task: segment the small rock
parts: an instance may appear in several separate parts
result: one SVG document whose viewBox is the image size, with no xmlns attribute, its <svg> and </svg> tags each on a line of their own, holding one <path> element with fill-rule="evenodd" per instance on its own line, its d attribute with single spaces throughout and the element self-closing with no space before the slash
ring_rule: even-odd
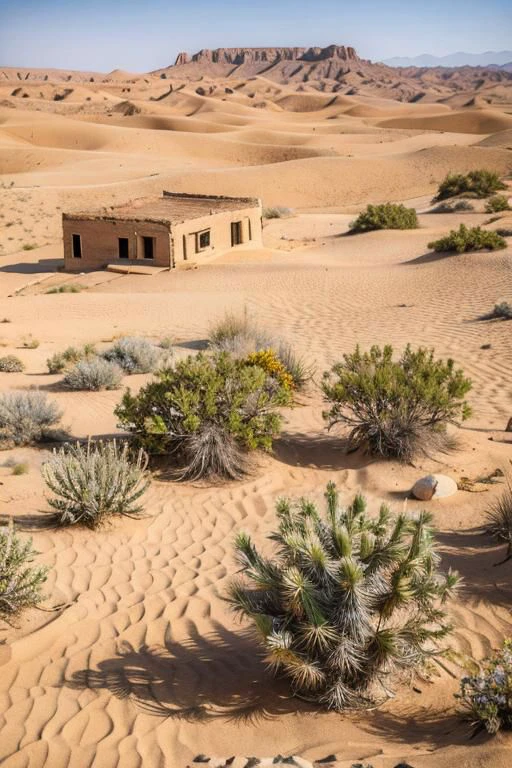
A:
<svg viewBox="0 0 512 768">
<path fill-rule="evenodd" d="M 335 754 L 331 754 L 326 757 L 318 760 L 314 762 L 320 764 L 336 762 L 337 758 Z"/>
<path fill-rule="evenodd" d="M 508 432 L 512 432 L 512 417 L 511 417 L 508 422 L 505 431 Z"/>
<path fill-rule="evenodd" d="M 414 768 L 410 764 L 402 762 L 393 767 L 395 768 Z"/>
<path fill-rule="evenodd" d="M 209 763 L 211 758 L 206 756 L 203 754 L 198 754 L 193 760 L 194 763 Z"/>
<path fill-rule="evenodd" d="M 488 350 L 492 348 L 492 345 L 489 343 L 485 344 L 484 344 L 479 347 L 483 350 Z"/>
<path fill-rule="evenodd" d="M 412 489 L 412 493 L 415 498 L 419 500 L 426 501 L 433 499 L 448 497 L 455 494 L 458 490 L 456 481 L 446 475 L 438 474 L 433 475 L 429 475 L 417 481 Z"/>
<path fill-rule="evenodd" d="M 259 758 L 255 757 L 249 757 L 245 765 L 245 768 L 253 768 L 258 765 L 259 765 L 261 761 Z"/>
</svg>

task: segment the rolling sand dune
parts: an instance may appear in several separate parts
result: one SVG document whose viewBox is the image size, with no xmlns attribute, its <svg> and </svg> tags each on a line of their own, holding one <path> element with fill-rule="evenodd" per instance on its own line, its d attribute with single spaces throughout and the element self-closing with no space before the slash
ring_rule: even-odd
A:
<svg viewBox="0 0 512 768">
<path fill-rule="evenodd" d="M 279 333 L 317 367 L 315 377 L 357 344 L 432 345 L 440 356 L 452 356 L 474 382 L 470 398 L 475 414 L 456 434 L 459 449 L 406 466 L 342 453 L 338 436 L 324 431 L 321 393 L 313 382 L 301 405 L 289 411 L 273 456 L 258 457 L 253 474 L 237 484 L 175 483 L 158 474 L 145 500 L 146 518 L 117 520 L 101 531 L 46 528 L 40 466 L 47 454 L 44 449 L 24 448 L 0 454 L 0 515 L 29 516 L 39 560 L 50 567 L 45 611 L 27 611 L 16 628 L 0 629 L 0 763 L 7 768 L 158 768 L 185 768 L 196 755 L 300 755 L 312 761 L 335 753 L 339 768 L 370 762 L 376 768 L 392 768 L 402 761 L 417 768 L 509 768 L 511 735 L 469 740 L 467 728 L 457 717 L 453 692 L 470 657 L 480 659 L 512 632 L 512 560 L 495 568 L 504 551 L 481 532 L 485 511 L 502 486 L 431 502 L 444 564 L 461 570 L 466 587 L 451 611 L 455 625 L 451 659 L 432 681 L 399 686 L 397 697 L 373 712 L 342 715 L 322 712 L 289 697 L 287 685 L 268 676 L 256 642 L 234 621 L 222 597 L 234 570 L 231 542 L 236 531 L 247 529 L 262 546 L 275 523 L 274 504 L 281 495 L 322 497 L 326 482 L 334 478 L 345 501 L 362 489 L 374 510 L 382 499 L 400 510 L 416 477 L 434 471 L 473 479 L 510 466 L 512 438 L 503 430 L 512 413 L 512 347 L 509 323 L 477 321 L 499 301 L 512 301 L 512 244 L 500 252 L 447 256 L 429 253 L 428 242 L 460 224 L 504 227 L 505 217 L 490 225 L 482 204 L 471 213 L 420 214 L 420 229 L 346 236 L 349 223 L 368 202 L 400 201 L 424 211 L 445 173 L 488 166 L 506 177 L 512 170 L 510 108 L 483 106 L 469 73 L 462 73 L 451 93 L 438 75 L 402 73 L 392 101 L 381 74 L 338 50 L 350 63 L 350 75 L 364 91 L 357 67 L 372 81 L 364 92 L 333 92 L 336 65 L 328 55 L 321 65 L 326 78 L 303 82 L 312 62 L 289 60 L 260 73 L 260 61 L 231 62 L 187 61 L 150 75 L 81 73 L 11 69 L 0 70 L 0 95 L 15 107 L 0 106 L 0 320 L 0 354 L 17 354 L 26 366 L 24 373 L 0 374 L 0 390 L 40 388 L 61 405 L 64 425 L 73 437 L 118 435 L 114 410 L 122 392 L 63 392 L 59 377 L 46 373 L 46 358 L 71 344 L 94 342 L 104 349 L 117 335 L 172 336 L 179 356 L 199 347 L 214 319 L 245 309 L 260 324 Z M 264 222 L 264 248 L 221 254 L 205 265 L 147 276 L 96 272 L 73 275 L 62 274 L 61 212 L 113 206 L 164 190 L 260 196 L 265 206 L 282 205 L 299 211 L 287 218 Z M 47 294 L 49 288 L 74 283 L 83 289 L 76 294 Z M 7 459 L 28 463 L 28 475 L 14 476 Z M 150 377 L 134 375 L 122 383 L 136 391 Z M 30 334 L 40 340 L 37 349 L 22 346 Z M 425 92 L 420 104 L 409 101 L 420 88 Z M 53 95 L 69 88 L 73 93 L 55 101 Z M 285 84 L 280 75 L 301 67 Z M 20 86 L 29 96 L 8 96 Z M 421 510 L 420 503 L 408 500 L 409 510 Z M 509 88 L 488 78 L 487 86 Z"/>
</svg>

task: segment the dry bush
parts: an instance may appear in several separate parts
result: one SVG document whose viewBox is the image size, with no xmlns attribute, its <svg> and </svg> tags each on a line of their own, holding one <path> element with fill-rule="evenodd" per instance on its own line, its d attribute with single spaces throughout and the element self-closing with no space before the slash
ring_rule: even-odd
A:
<svg viewBox="0 0 512 768">
<path fill-rule="evenodd" d="M 41 591 L 47 575 L 47 569 L 43 567 L 35 567 L 31 565 L 37 553 L 32 549 L 32 539 L 21 540 L 15 532 L 13 525 L 0 527 L 0 619 L 10 625 L 23 609 L 37 606 L 43 599 Z"/>
<path fill-rule="evenodd" d="M 143 373 L 148 373 L 154 371 L 161 359 L 161 350 L 156 346 L 144 338 L 134 337 L 124 337 L 115 342 L 111 348 L 103 353 L 103 357 L 108 361 L 116 364 L 128 374 Z"/>
<path fill-rule="evenodd" d="M 92 391 L 111 390 L 118 389 L 121 384 L 123 373 L 119 366 L 104 359 L 97 357 L 82 360 L 69 370 L 63 379 L 63 384 L 66 388 L 79 391 Z"/>
<path fill-rule="evenodd" d="M 10 373 L 17 372 L 24 372 L 25 367 L 21 360 L 17 357 L 13 355 L 8 355 L 0 358 L 0 372 Z"/>
<path fill-rule="evenodd" d="M 69 445 L 54 452 L 52 458 L 42 466 L 42 473 L 46 484 L 53 495 L 48 498 L 48 504 L 57 512 L 60 525 L 82 524 L 92 528 L 98 527 L 111 515 L 138 516 L 143 508 L 139 501 L 148 488 L 150 480 L 147 470 L 148 458 L 144 451 L 140 450 L 132 457 L 127 443 L 119 444 L 115 441 Z"/>
<path fill-rule="evenodd" d="M 36 391 L 14 391 L 0 396 L 0 448 L 8 448 L 14 446 L 20 446 L 32 444 L 40 441 L 51 434 L 52 429 L 60 420 L 61 412 L 56 403 L 48 400 L 46 394 Z"/>
</svg>

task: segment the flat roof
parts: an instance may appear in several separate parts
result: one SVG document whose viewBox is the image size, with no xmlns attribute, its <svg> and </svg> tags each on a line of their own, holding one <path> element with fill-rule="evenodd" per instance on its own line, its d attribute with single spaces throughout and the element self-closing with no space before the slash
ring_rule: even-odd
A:
<svg viewBox="0 0 512 768">
<path fill-rule="evenodd" d="M 94 211 L 71 213 L 64 213 L 62 218 L 75 220 L 79 219 L 88 220 L 94 219 L 107 220 L 149 221 L 168 224 L 179 223 L 189 220 L 227 211 L 232 211 L 259 206 L 260 202 L 258 198 L 228 197 L 184 194 L 164 192 L 160 197 L 137 199 L 127 204 L 113 207 L 107 207 Z"/>
</svg>

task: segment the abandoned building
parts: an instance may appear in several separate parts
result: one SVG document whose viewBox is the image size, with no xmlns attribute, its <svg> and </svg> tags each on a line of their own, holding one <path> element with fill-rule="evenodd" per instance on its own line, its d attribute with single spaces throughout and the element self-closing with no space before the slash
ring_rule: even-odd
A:
<svg viewBox="0 0 512 768">
<path fill-rule="evenodd" d="M 198 261 L 242 246 L 262 247 L 262 214 L 261 201 L 256 198 L 241 198 L 173 193 L 164 191 L 160 198 L 137 200 L 127 205 L 91 212 L 63 214 L 63 230 L 65 270 L 74 272 L 122 266 L 143 265 L 171 269 L 185 261 Z"/>
</svg>

